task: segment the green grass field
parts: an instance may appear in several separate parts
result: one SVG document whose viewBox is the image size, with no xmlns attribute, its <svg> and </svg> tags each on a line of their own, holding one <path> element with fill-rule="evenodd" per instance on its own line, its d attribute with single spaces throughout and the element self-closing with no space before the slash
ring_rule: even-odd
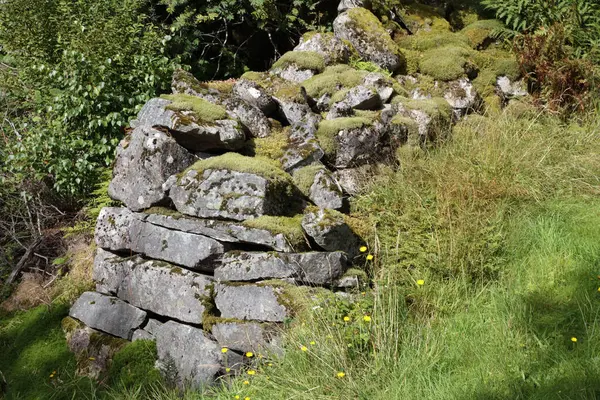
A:
<svg viewBox="0 0 600 400">
<path fill-rule="evenodd" d="M 183 398 L 260 399 L 592 399 L 600 397 L 600 156 L 600 138 L 595 121 L 566 125 L 553 118 L 505 113 L 492 119 L 476 117 L 457 125 L 452 140 L 429 152 L 401 152 L 399 170 L 382 175 L 365 194 L 353 201 L 353 213 L 375 228 L 368 245 L 374 259 L 365 263 L 374 285 L 354 302 L 328 297 L 296 321 L 286 338 L 288 350 L 284 359 L 266 360 L 251 374 L 201 393 L 187 392 Z M 9 383 L 7 399 L 65 398 L 176 399 L 178 394 L 159 388 L 100 387 L 74 377 L 72 360 L 60 333 L 60 320 L 66 309 L 57 307 L 4 316 L 0 321 L 0 368 Z M 64 380 L 57 385 L 48 377 L 55 369 Z"/>
</svg>

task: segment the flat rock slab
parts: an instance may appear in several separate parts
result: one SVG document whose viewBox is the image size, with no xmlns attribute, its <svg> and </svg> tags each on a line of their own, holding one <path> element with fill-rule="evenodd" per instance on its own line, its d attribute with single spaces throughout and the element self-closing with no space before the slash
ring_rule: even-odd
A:
<svg viewBox="0 0 600 400">
<path fill-rule="evenodd" d="M 90 327 L 127 340 L 131 339 L 133 332 L 143 324 L 147 317 L 147 313 L 117 298 L 94 292 L 84 292 L 70 309 L 70 316 L 81 321 Z"/>
<path fill-rule="evenodd" d="M 255 174 L 224 169 L 209 169 L 199 172 L 193 169 L 188 169 L 171 189 L 170 196 L 178 211 L 184 214 L 205 218 L 223 218 L 241 221 L 264 215 L 281 215 L 287 213 L 289 205 L 288 185 Z"/>
<path fill-rule="evenodd" d="M 198 234 L 171 229 L 144 221 L 145 214 L 137 214 L 122 208 L 104 208 L 101 212 L 98 219 L 95 237 L 98 246 L 112 251 L 123 251 L 127 250 L 153 258 L 184 266 L 192 269 L 213 271 L 214 261 L 218 258 L 227 250 L 227 246 L 211 238 Z"/>
<path fill-rule="evenodd" d="M 299 253 L 253 252 L 241 252 L 235 251 L 224 255 L 222 263 L 215 271 L 215 279 L 222 281 L 251 281 L 292 278 L 299 282 L 314 285 L 326 285 L 331 284 L 345 272 L 347 265 L 346 255 L 341 252 L 326 253 L 322 252 Z"/>
<path fill-rule="evenodd" d="M 163 202 L 166 198 L 166 193 L 162 186 L 170 176 L 184 170 L 197 159 L 165 132 L 143 125 L 135 129 L 129 137 L 121 141 L 117 149 L 115 166 L 113 170 L 113 178 L 109 186 L 108 193 L 111 198 L 121 201 L 131 210 L 138 211 Z"/>
<path fill-rule="evenodd" d="M 269 351 L 271 341 L 276 332 L 276 328 L 271 325 L 248 322 L 249 323 L 228 322 L 224 323 L 218 323 L 213 326 L 211 332 L 220 346 L 233 350 L 239 351 L 244 353 L 249 351 L 257 353 L 264 351 Z"/>
<path fill-rule="evenodd" d="M 156 335 L 156 341 L 159 364 L 159 368 L 166 379 L 174 381 L 178 388 L 190 387 L 197 388 L 214 383 L 222 365 L 222 356 L 219 345 L 207 337 L 201 329 L 196 328 L 171 321 L 169 321 L 160 327 Z"/>
<path fill-rule="evenodd" d="M 242 320 L 254 320 L 272 322 L 282 322 L 291 314 L 285 305 L 281 305 L 279 296 L 283 293 L 283 289 L 271 286 L 247 285 L 235 285 L 219 284 L 216 291 L 215 302 L 217 308 L 220 312 L 222 318 L 232 318 Z"/>
<path fill-rule="evenodd" d="M 130 304 L 153 313 L 185 322 L 196 324 L 201 324 L 205 310 L 205 302 L 210 300 L 212 285 L 213 281 L 211 277 L 192 272 L 160 261 L 151 260 L 147 261 L 139 257 L 122 258 L 100 249 L 95 259 L 93 277 L 97 284 L 96 290 L 105 294 L 114 295 Z"/>
<path fill-rule="evenodd" d="M 320 209 L 316 210 L 307 210 L 302 221 L 302 226 L 308 236 L 309 236 L 323 249 L 327 251 L 342 251 L 346 253 L 350 259 L 356 256 L 359 252 L 359 248 L 363 243 L 362 239 L 347 225 L 342 214 L 333 210 L 327 210 Z"/>
<path fill-rule="evenodd" d="M 240 98 L 249 104 L 259 108 L 265 115 L 270 116 L 277 110 L 277 104 L 271 96 L 266 91 L 263 87 L 256 83 L 245 79 L 238 79 L 233 88 L 233 94 Z"/>
</svg>

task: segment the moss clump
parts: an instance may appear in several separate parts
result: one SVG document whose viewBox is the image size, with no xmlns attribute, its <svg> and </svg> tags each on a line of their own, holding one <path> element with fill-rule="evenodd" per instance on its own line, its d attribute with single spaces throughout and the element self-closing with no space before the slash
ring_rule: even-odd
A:
<svg viewBox="0 0 600 400">
<path fill-rule="evenodd" d="M 431 32 L 425 32 L 413 35 L 403 37 L 398 40 L 398 44 L 400 48 L 409 50 L 420 51 L 420 52 L 438 48 L 444 46 L 451 46 L 462 47 L 470 49 L 469 40 L 465 35 L 459 33 L 441 32 L 433 31 Z"/>
<path fill-rule="evenodd" d="M 295 184 L 300 190 L 304 195 L 308 197 L 310 193 L 310 189 L 314 182 L 317 173 L 324 170 L 323 166 L 318 164 L 314 164 L 299 169 L 295 171 L 293 175 L 293 179 Z"/>
<path fill-rule="evenodd" d="M 244 79 L 257 83 L 259 83 L 263 81 L 268 78 L 268 73 L 262 72 L 260 72 L 248 71 L 241 76 L 240 79 Z"/>
<path fill-rule="evenodd" d="M 473 23 L 465 27 L 461 32 L 466 37 L 467 37 L 472 48 L 477 49 L 485 47 L 486 43 L 492 40 L 492 34 L 495 30 L 503 28 L 504 26 L 500 21 L 496 20 L 481 20 Z"/>
<path fill-rule="evenodd" d="M 213 89 L 219 91 L 219 92 L 228 94 L 233 92 L 233 87 L 235 83 L 235 81 L 231 80 L 227 80 L 223 81 L 211 81 L 206 83 L 206 84 L 209 89 Z"/>
<path fill-rule="evenodd" d="M 421 56 L 421 52 L 414 50 L 407 49 L 403 49 L 402 52 L 404 54 L 406 61 L 406 73 L 409 75 L 413 75 L 419 72 L 419 64 Z"/>
<path fill-rule="evenodd" d="M 109 377 L 112 383 L 121 385 L 126 388 L 145 387 L 149 385 L 161 383 L 162 379 L 159 371 L 155 368 L 155 364 L 157 357 L 156 342 L 149 340 L 138 340 L 127 344 L 114 355 L 109 372 Z"/>
<path fill-rule="evenodd" d="M 292 101 L 298 103 L 304 104 L 306 101 L 301 92 L 300 85 L 289 82 L 283 84 L 279 84 L 273 87 L 274 91 L 273 96 L 279 99 Z"/>
<path fill-rule="evenodd" d="M 172 101 L 172 104 L 168 105 L 167 109 L 174 111 L 190 111 L 196 119 L 203 122 L 212 123 L 218 120 L 228 119 L 228 115 L 225 109 L 222 107 L 209 102 L 199 97 L 183 94 L 176 94 L 172 95 L 163 95 L 162 98 Z"/>
<path fill-rule="evenodd" d="M 71 317 L 65 317 L 61 322 L 61 327 L 63 331 L 67 336 L 74 332 L 76 330 L 84 327 L 85 325 L 79 321 Z"/>
<path fill-rule="evenodd" d="M 373 124 L 373 120 L 362 117 L 349 117 L 347 118 L 339 118 L 332 120 L 323 120 L 319 125 L 316 136 L 322 148 L 327 155 L 331 155 L 335 153 L 337 149 L 337 145 L 334 137 L 341 131 L 361 128 L 365 126 L 369 126 Z"/>
<path fill-rule="evenodd" d="M 350 9 L 347 13 L 351 21 L 351 27 L 357 31 L 359 31 L 364 38 L 363 39 L 379 50 L 399 54 L 397 46 L 391 38 L 377 17 L 365 8 L 358 7 Z"/>
<path fill-rule="evenodd" d="M 186 86 L 198 93 L 206 93 L 209 89 L 208 85 L 202 83 L 195 78 L 190 72 L 181 69 L 177 69 L 173 74 L 173 81 L 175 82 L 175 86 L 179 87 L 182 83 L 184 87 Z"/>
<path fill-rule="evenodd" d="M 450 31 L 450 23 L 442 16 L 443 11 L 431 6 L 415 3 L 405 5 L 403 18 L 406 23 L 413 32 L 434 31 Z"/>
<path fill-rule="evenodd" d="M 253 139 L 254 145 L 254 154 L 258 157 L 262 157 L 279 162 L 278 160 L 284 155 L 288 141 L 289 127 L 278 130 L 274 130 L 270 136 L 263 138 L 257 138 Z"/>
<path fill-rule="evenodd" d="M 364 77 L 367 75 L 367 71 L 360 71 L 346 65 L 337 65 L 326 68 L 323 73 L 315 76 L 303 82 L 303 85 L 310 96 L 317 98 L 325 94 L 333 95 L 335 93 L 343 89 L 349 89 L 359 85 L 363 82 Z"/>
<path fill-rule="evenodd" d="M 156 206 L 157 207 L 152 207 L 148 209 L 144 210 L 144 213 L 149 214 L 153 214 L 167 216 L 172 217 L 176 219 L 183 217 L 183 215 L 177 211 L 175 210 L 164 207 L 160 207 Z"/>
<path fill-rule="evenodd" d="M 364 282 L 368 281 L 368 277 L 366 272 L 360 269 L 356 268 L 351 268 L 347 270 L 343 276 L 344 277 L 352 277 L 357 276 L 360 281 Z"/>
<path fill-rule="evenodd" d="M 244 221 L 242 225 L 249 228 L 260 229 L 266 230 L 274 234 L 283 234 L 294 249 L 299 250 L 306 248 L 304 234 L 301 224 L 302 214 L 294 217 L 286 217 L 262 216 Z"/>
<path fill-rule="evenodd" d="M 221 169 L 249 173 L 259 175 L 266 179 L 286 184 L 291 183 L 291 178 L 272 160 L 262 157 L 249 157 L 230 152 L 219 156 L 198 161 L 186 170 L 183 174 L 191 170 L 194 170 L 201 174 L 206 170 L 217 170 Z"/>
<path fill-rule="evenodd" d="M 320 53 L 309 51 L 291 51 L 286 53 L 278 60 L 274 63 L 272 69 L 284 69 L 291 65 L 298 67 L 300 69 L 306 69 L 320 72 L 325 69 L 325 63 L 324 58 Z"/>
<path fill-rule="evenodd" d="M 465 75 L 465 67 L 467 66 L 468 58 L 473 52 L 460 47 L 452 46 L 448 46 L 437 49 L 430 50 L 424 53 L 422 58 L 419 64 L 419 68 L 422 73 L 430 76 L 437 80 L 448 81 L 457 79 Z"/>
<path fill-rule="evenodd" d="M 487 95 L 483 98 L 485 114 L 491 116 L 500 114 L 502 111 L 502 101 L 500 97 L 494 94 Z"/>
<path fill-rule="evenodd" d="M 431 99 L 415 100 L 407 100 L 400 102 L 403 106 L 410 110 L 419 110 L 423 111 L 430 116 L 440 116 L 444 118 L 450 120 L 452 112 L 452 108 L 444 98 L 435 97 Z"/>
</svg>

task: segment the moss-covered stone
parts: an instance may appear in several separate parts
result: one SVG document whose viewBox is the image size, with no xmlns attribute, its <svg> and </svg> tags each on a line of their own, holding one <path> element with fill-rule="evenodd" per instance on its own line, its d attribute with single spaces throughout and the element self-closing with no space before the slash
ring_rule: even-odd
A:
<svg viewBox="0 0 600 400">
<path fill-rule="evenodd" d="M 332 95 L 342 89 L 350 89 L 361 84 L 367 73 L 366 71 L 359 71 L 347 65 L 340 64 L 326 68 L 322 73 L 311 78 L 304 82 L 303 83 L 308 95 L 317 98 L 325 94 Z"/>
<path fill-rule="evenodd" d="M 258 157 L 263 157 L 278 162 L 285 153 L 286 146 L 288 145 L 289 127 L 286 127 L 281 129 L 272 131 L 270 136 L 263 138 L 257 138 L 253 139 L 254 149 L 254 155 Z"/>
<path fill-rule="evenodd" d="M 310 189 L 314 182 L 316 174 L 320 171 L 323 170 L 323 166 L 319 164 L 314 164 L 296 170 L 293 175 L 293 179 L 295 184 L 300 190 L 307 198 L 310 194 Z"/>
<path fill-rule="evenodd" d="M 362 117 L 349 117 L 347 118 L 337 118 L 333 120 L 322 120 L 316 134 L 319 143 L 326 154 L 327 155 L 331 155 L 335 153 L 337 149 L 337 145 L 334 137 L 342 130 L 348 130 L 360 128 L 364 126 L 372 125 L 374 120 Z"/>
<path fill-rule="evenodd" d="M 275 161 L 262 157 L 249 157 L 230 152 L 217 157 L 213 157 L 203 160 L 198 161 L 184 172 L 183 175 L 189 171 L 194 170 L 201 174 L 206 170 L 217 170 L 221 169 L 241 172 L 259 175 L 266 179 L 286 184 L 291 183 L 291 178 L 279 167 Z"/>
<path fill-rule="evenodd" d="M 324 71 L 325 65 L 324 57 L 320 53 L 309 51 L 291 51 L 286 53 L 278 60 L 273 65 L 273 69 L 284 69 L 291 65 L 295 66 L 299 69 L 306 69 L 318 72 Z"/>
<path fill-rule="evenodd" d="M 439 115 L 445 119 L 450 119 L 452 114 L 452 109 L 448 103 L 444 98 L 434 97 L 430 99 L 417 100 L 407 99 L 400 102 L 403 106 L 410 110 L 420 110 L 431 116 Z"/>
<path fill-rule="evenodd" d="M 246 220 L 241 224 L 249 228 L 263 229 L 275 234 L 283 234 L 287 239 L 291 246 L 296 249 L 300 249 L 305 248 L 305 242 L 304 233 L 301 225 L 302 215 L 300 215 L 293 217 L 261 216 L 257 218 Z"/>
<path fill-rule="evenodd" d="M 412 2 L 412 4 L 407 4 L 402 8 L 404 8 L 402 17 L 404 21 L 414 34 L 425 31 L 450 31 L 451 27 L 449 22 L 441 15 L 445 11 L 428 5 Z"/>
<path fill-rule="evenodd" d="M 144 213 L 149 214 L 154 214 L 172 217 L 176 219 L 181 218 L 183 215 L 177 211 L 169 208 L 156 206 L 157 207 L 152 207 L 148 209 L 144 210 Z"/>
<path fill-rule="evenodd" d="M 406 36 L 398 40 L 398 46 L 403 49 L 418 51 L 425 51 L 438 48 L 444 46 L 452 46 L 470 48 L 469 44 L 469 40 L 465 35 L 458 33 L 431 31 L 433 32 L 425 32 L 414 35 Z"/>
<path fill-rule="evenodd" d="M 461 33 L 467 37 L 472 48 L 477 49 L 484 48 L 489 41 L 493 40 L 492 36 L 493 32 L 504 27 L 504 25 L 500 21 L 492 19 L 494 20 L 479 20 L 465 27 L 461 32 Z"/>
<path fill-rule="evenodd" d="M 163 95 L 162 98 L 172 101 L 172 103 L 166 108 L 173 111 L 188 111 L 192 113 L 197 121 L 201 122 L 212 123 L 218 120 L 228 119 L 228 114 L 224 108 L 215 104 L 209 102 L 199 97 L 185 94 L 176 94 L 172 95 Z"/>
<path fill-rule="evenodd" d="M 365 35 L 364 40 L 369 42 L 379 50 L 394 53 L 398 53 L 398 48 L 375 15 L 366 9 L 359 7 L 348 10 L 348 16 L 352 19 L 353 28 L 360 31 Z"/>
<path fill-rule="evenodd" d="M 430 76 L 437 80 L 446 81 L 455 80 L 465 75 L 468 59 L 472 54 L 472 50 L 456 46 L 445 46 L 445 47 L 429 50 L 425 52 L 419 64 L 419 68 L 422 73 Z"/>
</svg>

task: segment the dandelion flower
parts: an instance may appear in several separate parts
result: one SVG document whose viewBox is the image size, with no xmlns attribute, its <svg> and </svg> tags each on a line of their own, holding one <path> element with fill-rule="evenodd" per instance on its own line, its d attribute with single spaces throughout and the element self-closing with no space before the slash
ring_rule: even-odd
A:
<svg viewBox="0 0 600 400">
<path fill-rule="evenodd" d="M 234 399 L 239 400 L 240 398 L 240 396 L 239 395 L 235 395 L 234 398 Z"/>
<path fill-rule="evenodd" d="M 366 259 L 369 261 L 373 260 L 374 256 L 372 254 L 368 254 L 370 255 L 367 255 Z"/>
<path fill-rule="evenodd" d="M 371 317 L 367 315 L 366 314 L 363 318 L 364 321 L 367 322 L 371 322 Z"/>
<path fill-rule="evenodd" d="M 344 316 L 343 320 L 346 322 L 349 322 L 350 321 L 350 317 L 348 316 Z"/>
<path fill-rule="evenodd" d="M 600 291 L 600 286 L 598 289 L 599 293 Z"/>
<path fill-rule="evenodd" d="M 228 374 L 231 370 L 231 368 L 227 367 L 226 369 L 225 367 L 225 370 Z"/>
<path fill-rule="evenodd" d="M 338 372 L 337 375 L 338 378 L 344 378 L 346 374 L 343 372 Z"/>
<path fill-rule="evenodd" d="M 95 361 L 97 359 L 94 357 L 89 357 L 90 362 L 91 361 Z"/>
<path fill-rule="evenodd" d="M 367 247 L 366 246 L 362 246 L 358 249 L 361 250 L 359 251 L 363 253 L 367 251 Z"/>
<path fill-rule="evenodd" d="M 251 383 L 247 380 L 246 380 L 244 381 L 243 382 L 244 385 L 248 385 Z"/>
<path fill-rule="evenodd" d="M 246 357 L 250 358 L 254 356 L 254 355 L 252 352 L 248 352 L 244 355 L 246 355 Z"/>
<path fill-rule="evenodd" d="M 311 341 L 310 344 L 311 345 L 316 345 L 316 342 L 315 341 Z"/>
<path fill-rule="evenodd" d="M 575 343 L 579 340 L 575 337 L 572 337 L 571 340 L 571 341 Z"/>
<path fill-rule="evenodd" d="M 252 376 L 256 374 L 256 371 L 254 370 L 249 370 L 248 369 L 247 374 Z"/>
<path fill-rule="evenodd" d="M 418 280 L 417 281 L 417 285 L 422 286 L 424 285 L 425 281 L 422 279 Z"/>
<path fill-rule="evenodd" d="M 270 367 L 274 364 L 271 363 L 266 364 Z"/>
<path fill-rule="evenodd" d="M 306 352 L 308 349 L 306 346 L 301 346 L 301 351 Z"/>
<path fill-rule="evenodd" d="M 244 400 L 250 400 L 250 397 L 245 397 Z"/>
<path fill-rule="evenodd" d="M 223 353 L 227 353 L 228 352 L 228 348 L 224 347 L 221 349 L 222 354 Z"/>
</svg>

